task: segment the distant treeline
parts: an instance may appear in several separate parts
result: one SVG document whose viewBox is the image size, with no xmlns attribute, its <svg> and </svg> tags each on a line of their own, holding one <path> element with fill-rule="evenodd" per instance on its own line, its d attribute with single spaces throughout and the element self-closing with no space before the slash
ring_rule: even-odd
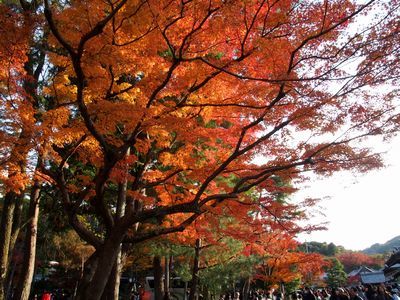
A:
<svg viewBox="0 0 400 300">
<path fill-rule="evenodd" d="M 317 253 L 321 254 L 325 256 L 334 256 L 342 252 L 346 251 L 346 249 L 342 246 L 338 246 L 331 242 L 331 243 L 311 241 L 312 242 L 306 242 L 300 245 L 299 248 L 301 251 L 306 252 L 313 253 Z"/>
<path fill-rule="evenodd" d="M 302 252 L 317 253 L 327 256 L 334 256 L 343 252 L 350 251 L 342 246 L 332 243 L 311 241 L 310 242 L 306 242 L 300 245 L 299 248 Z M 387 254 L 392 252 L 396 248 L 400 247 L 400 235 L 399 235 L 382 244 L 376 243 L 369 247 L 361 251 L 362 252 L 369 255 L 378 254 Z"/>
</svg>

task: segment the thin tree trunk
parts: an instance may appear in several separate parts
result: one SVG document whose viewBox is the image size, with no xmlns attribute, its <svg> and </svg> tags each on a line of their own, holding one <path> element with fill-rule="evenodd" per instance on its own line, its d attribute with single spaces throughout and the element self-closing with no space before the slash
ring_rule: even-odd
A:
<svg viewBox="0 0 400 300">
<path fill-rule="evenodd" d="M 195 298 L 198 283 L 199 261 L 200 252 L 201 244 L 201 240 L 197 238 L 195 248 L 195 253 L 193 266 L 193 270 L 191 284 L 190 292 L 189 296 L 189 300 L 194 300 Z"/>
<path fill-rule="evenodd" d="M 9 255 L 11 259 L 11 256 L 13 251 L 21 229 L 22 217 L 23 213 L 24 201 L 24 195 L 22 194 L 18 196 L 16 200 L 13 221 L 11 236 L 10 245 L 10 250 Z"/>
<path fill-rule="evenodd" d="M 170 298 L 170 258 L 167 256 L 165 256 L 165 269 L 164 286 L 164 300 L 169 300 Z"/>
<path fill-rule="evenodd" d="M 17 263 L 15 262 L 13 262 L 11 269 L 7 277 L 7 284 L 5 296 L 5 299 L 13 299 L 12 290 L 13 283 L 14 277 L 15 272 L 17 268 Z"/>
<path fill-rule="evenodd" d="M 78 291 L 79 284 L 82 279 L 84 275 L 85 264 L 84 257 L 85 256 L 81 255 L 81 263 L 80 276 L 79 278 L 76 282 L 73 294 L 72 299 L 75 299 L 76 296 Z"/>
<path fill-rule="evenodd" d="M 9 262 L 10 245 L 11 239 L 13 221 L 15 206 L 16 196 L 13 192 L 9 192 L 5 195 L 4 199 L 0 229 L 0 300 L 4 300 L 5 298 L 6 280 Z"/>
<path fill-rule="evenodd" d="M 187 295 L 188 289 L 188 283 L 189 282 L 185 281 L 184 286 L 184 299 L 182 300 L 188 300 L 188 293 Z"/>
<path fill-rule="evenodd" d="M 201 293 L 203 297 L 202 296 L 202 300 L 207 300 L 211 299 L 210 296 L 210 292 L 208 290 L 207 286 L 202 286 L 202 293 Z"/>
<path fill-rule="evenodd" d="M 245 282 L 243 286 L 242 293 L 243 300 L 245 300 L 249 299 L 249 295 L 251 283 L 251 277 L 249 277 Z"/>
<path fill-rule="evenodd" d="M 8 265 L 13 252 L 14 246 L 18 236 L 20 225 L 22 206 L 20 206 L 23 199 L 24 192 L 21 190 L 19 195 L 12 191 L 8 191 L 4 197 L 3 208 L 0 229 L 0 300 L 3 300 L 5 296 L 5 291 L 7 284 Z M 24 142 L 30 138 L 31 134 L 27 130 L 23 129 L 19 137 L 18 146 L 14 147 L 10 156 L 9 161 L 14 163 L 13 172 L 8 176 L 11 180 L 18 173 L 24 173 L 25 169 L 25 158 L 27 154 L 27 149 L 24 148 Z"/>
<path fill-rule="evenodd" d="M 40 190 L 40 185 L 38 181 L 35 181 L 31 191 L 30 198 L 30 204 L 28 214 L 28 218 L 29 222 L 26 231 L 26 235 L 24 243 L 24 257 L 21 272 L 17 286 L 16 295 L 16 299 L 24 300 L 28 300 L 30 295 L 31 287 L 35 269 L 36 246 L 39 212 Z"/>
<path fill-rule="evenodd" d="M 19 195 L 15 202 L 15 206 L 11 236 L 9 248 L 9 264 L 11 264 L 14 251 L 15 251 L 15 246 L 21 229 L 21 225 L 22 215 L 24 203 L 23 198 L 24 198 L 23 194 Z M 11 270 L 9 268 L 6 279 L 5 286 L 6 287 L 5 292 L 5 299 L 9 299 L 10 292 L 11 292 L 14 275 L 16 268 L 16 263 L 13 263 Z"/>
<path fill-rule="evenodd" d="M 162 283 L 163 270 L 161 264 L 161 259 L 159 256 L 155 256 L 153 259 L 153 263 L 154 281 L 154 300 L 163 300 L 163 296 Z"/>
<path fill-rule="evenodd" d="M 35 179 L 31 188 L 29 209 L 28 212 L 28 221 L 24 243 L 24 254 L 23 263 L 19 277 L 15 299 L 20 299 L 24 300 L 29 298 L 35 267 L 37 233 L 39 210 L 40 184 Z M 45 62 L 45 54 L 42 50 L 37 58 L 35 51 L 29 51 L 27 60 L 24 66 L 26 74 L 31 78 L 23 81 L 23 87 L 26 93 L 26 101 L 30 101 L 33 104 L 37 104 L 38 99 L 37 95 L 38 81 L 40 75 L 43 69 Z M 31 148 L 30 142 L 33 134 L 32 128 L 28 126 L 23 128 L 19 139 L 22 149 L 16 148 L 17 153 L 20 158 L 19 163 L 21 173 L 25 172 L 26 160 L 28 153 Z M 13 230 L 14 236 L 11 241 L 11 246 L 14 246 L 21 227 L 20 227 L 22 207 L 18 207 L 12 230 Z M 21 1 L 21 5 L 25 13 L 24 16 L 28 22 L 35 13 L 35 5 L 28 5 L 25 1 Z M 37 162 L 37 166 L 41 166 L 41 158 L 39 154 Z M 36 47 L 32 35 L 32 47 Z M 35 123 L 35 118 L 33 118 L 31 125 Z"/>
</svg>

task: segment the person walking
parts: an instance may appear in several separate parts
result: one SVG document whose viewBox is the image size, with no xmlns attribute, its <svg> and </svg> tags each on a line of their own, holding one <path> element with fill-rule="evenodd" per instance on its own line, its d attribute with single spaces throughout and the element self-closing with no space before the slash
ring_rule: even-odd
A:
<svg viewBox="0 0 400 300">
<path fill-rule="evenodd" d="M 41 300 L 52 300 L 52 296 L 51 293 L 50 293 L 46 291 L 42 294 Z"/>
<path fill-rule="evenodd" d="M 349 290 L 349 292 L 350 300 L 363 300 L 363 298 L 359 296 L 358 291 L 359 290 L 355 287 L 351 287 Z"/>
<path fill-rule="evenodd" d="M 304 289 L 303 300 L 317 300 L 315 295 L 312 290 L 312 289 L 308 288 L 310 287 L 305 287 Z"/>
</svg>

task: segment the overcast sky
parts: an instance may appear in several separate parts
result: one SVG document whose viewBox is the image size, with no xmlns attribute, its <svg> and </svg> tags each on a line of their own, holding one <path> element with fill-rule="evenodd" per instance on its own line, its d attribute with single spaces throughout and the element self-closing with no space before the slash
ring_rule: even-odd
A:
<svg viewBox="0 0 400 300">
<path fill-rule="evenodd" d="M 331 242 L 343 246 L 347 249 L 358 250 L 364 249 L 375 243 L 384 243 L 394 237 L 400 235 L 400 204 L 399 200 L 400 190 L 400 137 L 396 137 L 391 143 L 382 146 L 388 150 L 384 157 L 387 168 L 354 177 L 348 174 L 339 174 L 330 178 L 309 183 L 310 187 L 299 192 L 297 197 L 302 197 L 306 195 L 323 198 L 320 204 L 322 212 L 327 216 L 314 217 L 314 222 L 329 221 L 328 230 L 299 236 L 300 242 L 308 241 Z"/>
</svg>

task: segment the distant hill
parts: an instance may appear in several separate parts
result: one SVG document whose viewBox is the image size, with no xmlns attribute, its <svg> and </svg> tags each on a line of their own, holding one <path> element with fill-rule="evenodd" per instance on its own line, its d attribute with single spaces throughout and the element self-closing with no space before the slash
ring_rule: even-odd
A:
<svg viewBox="0 0 400 300">
<path fill-rule="evenodd" d="M 367 248 L 361 251 L 364 253 L 369 254 L 382 254 L 386 253 L 391 252 L 393 251 L 394 247 L 400 247 L 400 236 L 397 236 L 395 237 L 383 244 L 379 244 L 379 243 L 374 244 L 368 248 Z"/>
</svg>

